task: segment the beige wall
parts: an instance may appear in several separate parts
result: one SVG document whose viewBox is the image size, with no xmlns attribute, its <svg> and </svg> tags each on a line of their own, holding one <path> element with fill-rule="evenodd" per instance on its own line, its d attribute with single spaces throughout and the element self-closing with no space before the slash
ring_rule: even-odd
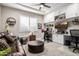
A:
<svg viewBox="0 0 79 59">
<path fill-rule="evenodd" d="M 43 16 L 36 14 L 35 14 L 28 12 L 23 11 L 11 8 L 2 6 L 2 23 L 1 28 L 4 32 L 5 26 L 6 24 L 5 23 L 7 18 L 10 17 L 14 17 L 16 19 L 16 23 L 14 27 L 11 28 L 11 32 L 15 35 L 18 35 L 19 33 L 19 23 L 20 17 L 21 15 L 28 16 L 37 17 L 38 19 L 38 23 L 42 23 L 43 25 Z"/>
<path fill-rule="evenodd" d="M 51 22 L 49 21 L 53 22 L 54 21 L 54 17 L 63 13 L 67 14 L 66 15 L 66 19 L 74 17 L 79 16 L 79 3 L 74 3 L 70 5 L 62 8 L 58 10 L 54 11 L 53 11 L 50 13 L 46 15 L 45 16 L 44 21 L 47 22 Z M 72 25 L 68 28 L 68 30 L 73 29 L 79 29 L 79 25 L 74 25 L 70 24 Z M 68 19 L 71 20 L 73 19 Z"/>
<path fill-rule="evenodd" d="M 1 22 L 2 24 L 1 19 L 1 5 L 0 8 L 0 32 L 1 30 Z"/>
</svg>

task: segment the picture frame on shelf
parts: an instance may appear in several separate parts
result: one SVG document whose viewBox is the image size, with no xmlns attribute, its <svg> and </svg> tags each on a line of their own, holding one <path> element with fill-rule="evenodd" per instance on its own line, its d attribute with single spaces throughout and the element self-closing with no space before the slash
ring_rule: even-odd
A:
<svg viewBox="0 0 79 59">
<path fill-rule="evenodd" d="M 62 13 L 62 14 L 55 16 L 55 20 L 62 20 L 66 18 L 66 17 L 65 13 Z"/>
</svg>

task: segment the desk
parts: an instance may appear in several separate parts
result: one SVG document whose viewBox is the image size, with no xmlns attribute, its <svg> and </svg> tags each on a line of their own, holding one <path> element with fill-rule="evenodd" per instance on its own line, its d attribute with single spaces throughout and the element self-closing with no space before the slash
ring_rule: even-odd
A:
<svg viewBox="0 0 79 59">
<path fill-rule="evenodd" d="M 79 49 L 78 47 L 79 41 L 79 36 L 76 36 L 73 37 L 69 35 L 64 35 L 64 45 L 69 46 L 70 49 L 70 47 L 74 48 L 73 52 L 78 49 Z M 71 43 L 74 42 L 76 46 L 74 47 L 71 46 Z M 75 40 L 74 38 L 75 37 Z M 74 40 L 76 41 L 73 41 Z"/>
<path fill-rule="evenodd" d="M 71 45 L 70 38 L 71 40 L 71 36 L 69 35 L 64 35 L 64 45 L 69 46 Z"/>
<path fill-rule="evenodd" d="M 73 41 L 75 44 L 76 45 L 73 51 L 74 53 L 75 50 L 79 50 L 78 43 L 79 45 L 79 36 L 72 36 Z"/>
</svg>

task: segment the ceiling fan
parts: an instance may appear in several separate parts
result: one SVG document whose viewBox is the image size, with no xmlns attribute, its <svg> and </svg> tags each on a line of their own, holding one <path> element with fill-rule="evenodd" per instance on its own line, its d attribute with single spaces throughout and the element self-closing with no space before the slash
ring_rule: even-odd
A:
<svg viewBox="0 0 79 59">
<path fill-rule="evenodd" d="M 44 7 L 48 8 L 52 8 L 50 7 L 52 6 L 46 5 L 46 3 L 39 3 L 41 4 L 36 4 L 31 6 L 40 6 L 39 9 L 40 10 Z"/>
</svg>

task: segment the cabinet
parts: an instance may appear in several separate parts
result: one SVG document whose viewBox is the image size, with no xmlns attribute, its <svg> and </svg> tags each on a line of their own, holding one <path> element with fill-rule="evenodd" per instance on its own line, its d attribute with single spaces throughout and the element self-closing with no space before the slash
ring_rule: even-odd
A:
<svg viewBox="0 0 79 59">
<path fill-rule="evenodd" d="M 64 41 L 63 34 L 53 34 L 53 41 L 57 43 L 64 44 Z"/>
<path fill-rule="evenodd" d="M 64 36 L 64 45 L 69 46 L 70 46 L 71 43 L 70 42 L 71 36 L 65 35 Z"/>
</svg>

